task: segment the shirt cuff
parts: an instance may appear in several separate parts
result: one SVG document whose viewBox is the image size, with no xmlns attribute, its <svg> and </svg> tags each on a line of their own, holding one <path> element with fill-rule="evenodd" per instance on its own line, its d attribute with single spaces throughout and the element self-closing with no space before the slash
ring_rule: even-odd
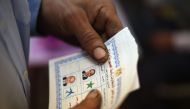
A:
<svg viewBox="0 0 190 109">
<path fill-rule="evenodd" d="M 33 35 L 37 34 L 37 29 L 36 29 L 38 17 L 41 4 L 41 0 L 28 0 L 29 4 L 30 12 L 31 12 L 31 16 L 30 29 L 31 35 Z"/>
</svg>

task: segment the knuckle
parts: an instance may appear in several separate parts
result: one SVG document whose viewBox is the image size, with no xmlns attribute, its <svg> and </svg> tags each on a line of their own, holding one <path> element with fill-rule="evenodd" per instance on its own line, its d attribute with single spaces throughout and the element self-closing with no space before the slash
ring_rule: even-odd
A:
<svg viewBox="0 0 190 109">
<path fill-rule="evenodd" d="M 100 12 L 101 15 L 105 18 L 106 18 L 106 19 L 111 17 L 111 18 L 115 15 L 113 14 L 114 12 L 113 11 L 108 8 L 110 7 L 106 7 L 106 6 L 102 8 Z"/>
<path fill-rule="evenodd" d="M 77 18 L 75 17 L 80 16 L 80 11 L 76 9 L 71 9 L 65 12 L 64 13 L 64 19 L 69 20 L 73 18 Z"/>
</svg>

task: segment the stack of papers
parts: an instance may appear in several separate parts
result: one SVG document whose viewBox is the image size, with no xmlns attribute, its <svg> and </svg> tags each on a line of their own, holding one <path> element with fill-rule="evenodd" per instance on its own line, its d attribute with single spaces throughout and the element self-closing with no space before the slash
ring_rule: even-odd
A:
<svg viewBox="0 0 190 109">
<path fill-rule="evenodd" d="M 125 28 L 122 30 L 113 37 L 106 42 L 105 44 L 107 47 L 109 53 L 109 57 L 108 61 L 104 64 L 99 64 L 94 61 L 87 53 L 83 52 L 78 53 L 65 57 L 61 57 L 56 59 L 50 60 L 49 65 L 49 82 L 50 86 L 49 105 L 49 109 L 68 109 L 78 104 L 83 100 L 84 100 L 87 95 L 91 90 L 95 89 L 99 90 L 102 96 L 102 104 L 101 109 L 114 109 L 121 105 L 121 104 L 130 92 L 135 90 L 139 88 L 139 84 L 137 72 L 138 50 L 137 44 L 136 44 L 135 40 L 128 29 L 129 28 Z"/>
</svg>

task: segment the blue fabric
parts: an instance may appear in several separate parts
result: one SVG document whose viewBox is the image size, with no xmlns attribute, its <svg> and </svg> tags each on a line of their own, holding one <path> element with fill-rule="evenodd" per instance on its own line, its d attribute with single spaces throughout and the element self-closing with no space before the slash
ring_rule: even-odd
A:
<svg viewBox="0 0 190 109">
<path fill-rule="evenodd" d="M 38 15 L 39 14 L 39 10 L 41 5 L 41 0 L 28 0 L 29 4 L 29 6 L 31 14 L 31 22 L 30 23 L 31 35 L 33 35 L 37 34 L 36 28 Z"/>
<path fill-rule="evenodd" d="M 27 69 L 27 63 L 29 50 L 30 28 L 30 19 L 31 19 L 29 7 L 28 0 L 0 0 L 0 88 L 1 86 L 0 93 L 0 109 L 29 109 L 30 91 L 30 84 L 27 74 L 28 76 Z"/>
</svg>

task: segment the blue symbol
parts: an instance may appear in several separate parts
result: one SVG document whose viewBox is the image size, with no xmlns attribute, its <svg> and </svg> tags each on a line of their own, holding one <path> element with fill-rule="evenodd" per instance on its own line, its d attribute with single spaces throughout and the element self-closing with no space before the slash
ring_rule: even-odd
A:
<svg viewBox="0 0 190 109">
<path fill-rule="evenodd" d="M 73 94 L 74 93 L 72 89 L 70 88 L 69 92 L 68 90 L 66 90 L 67 96 L 67 97 Z"/>
</svg>

